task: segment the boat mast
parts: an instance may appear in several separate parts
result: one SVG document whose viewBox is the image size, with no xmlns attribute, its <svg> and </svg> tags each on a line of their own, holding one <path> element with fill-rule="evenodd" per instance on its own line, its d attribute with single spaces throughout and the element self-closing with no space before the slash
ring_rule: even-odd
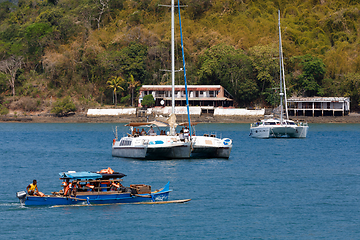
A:
<svg viewBox="0 0 360 240">
<path fill-rule="evenodd" d="M 182 29 L 181 21 L 180 4 L 180 0 L 178 0 L 178 4 L 179 18 L 180 31 L 181 37 L 181 42 L 182 54 L 183 62 L 184 80 L 185 85 L 186 103 L 187 108 L 188 122 L 189 125 L 190 139 L 192 135 L 191 121 L 190 119 L 189 106 L 188 93 L 187 86 L 186 69 L 185 59 L 184 50 L 183 42 Z"/>
<path fill-rule="evenodd" d="M 282 48 L 281 35 L 280 18 L 280 10 L 278 10 L 278 19 L 279 37 L 279 57 L 280 75 L 280 124 L 283 124 L 283 97 L 284 95 L 283 90 L 283 86 L 282 79 L 283 81 L 282 74 L 282 60 L 283 62 L 282 55 Z"/>
<path fill-rule="evenodd" d="M 282 77 L 283 81 L 284 93 L 284 103 L 285 107 L 286 117 L 287 121 L 289 119 L 288 112 L 287 100 L 286 87 L 285 78 L 284 65 L 284 61 L 282 56 Z M 281 48 L 281 52 L 283 52 L 282 49 L 282 45 Z"/>
<path fill-rule="evenodd" d="M 161 6 L 170 7 L 171 9 L 171 69 L 172 87 L 172 112 L 170 116 L 173 115 L 175 115 L 175 64 L 174 37 L 174 0 L 171 0 L 171 5 L 163 5 L 159 4 L 159 6 Z M 175 135 L 175 125 L 170 127 L 170 134 L 171 136 Z"/>
<path fill-rule="evenodd" d="M 172 114 L 175 114 L 175 61 L 174 42 L 174 0 L 171 0 L 171 67 L 172 85 Z"/>
</svg>

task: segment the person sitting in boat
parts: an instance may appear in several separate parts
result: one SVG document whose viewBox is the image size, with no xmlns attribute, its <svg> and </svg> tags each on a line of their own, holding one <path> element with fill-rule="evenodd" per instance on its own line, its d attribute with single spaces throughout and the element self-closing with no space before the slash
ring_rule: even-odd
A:
<svg viewBox="0 0 360 240">
<path fill-rule="evenodd" d="M 34 179 L 32 184 L 29 184 L 26 189 L 29 195 L 38 196 L 43 197 L 44 195 L 43 193 L 38 191 L 37 184 L 37 180 Z"/>
<path fill-rule="evenodd" d="M 88 191 L 93 191 L 94 189 L 94 185 L 92 185 L 89 183 L 88 183 L 85 185 L 88 189 Z"/>
<path fill-rule="evenodd" d="M 134 128 L 132 132 L 132 135 L 135 136 L 137 132 L 136 128 Z"/>
<path fill-rule="evenodd" d="M 29 195 L 33 195 L 38 196 L 39 194 L 39 192 L 37 186 L 37 181 L 35 180 L 33 180 L 33 183 L 29 184 L 26 189 Z"/>
<path fill-rule="evenodd" d="M 112 182 L 110 186 L 110 191 L 120 191 L 123 187 L 123 185 L 119 182 Z"/>
<path fill-rule="evenodd" d="M 143 128 L 140 134 L 141 136 L 145 136 L 146 134 L 146 132 Z"/>
<path fill-rule="evenodd" d="M 153 136 L 157 135 L 156 134 L 152 126 L 151 125 L 149 132 L 148 130 L 148 135 Z"/>
<path fill-rule="evenodd" d="M 77 191 L 77 183 L 75 180 L 69 184 L 69 196 L 74 195 L 72 196 L 76 197 Z"/>
<path fill-rule="evenodd" d="M 137 129 L 137 134 L 136 132 L 137 136 L 140 136 L 140 131 L 141 130 Z"/>
</svg>

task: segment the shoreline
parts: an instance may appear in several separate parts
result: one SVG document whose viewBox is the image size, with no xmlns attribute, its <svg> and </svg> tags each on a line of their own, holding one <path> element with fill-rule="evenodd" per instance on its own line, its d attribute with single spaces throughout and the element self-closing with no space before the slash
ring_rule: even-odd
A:
<svg viewBox="0 0 360 240">
<path fill-rule="evenodd" d="M 141 122 L 151 121 L 155 118 L 149 116 L 149 120 L 145 117 L 137 117 L 132 115 L 116 116 L 92 116 L 90 117 L 83 113 L 76 113 L 69 116 L 63 117 L 59 117 L 49 114 L 42 114 L 26 116 L 0 116 L 0 122 L 38 123 L 118 123 Z M 309 123 L 360 123 L 360 114 L 356 113 L 351 113 L 346 116 L 342 116 L 310 117 L 291 117 L 289 118 L 295 121 L 301 121 Z M 190 121 L 197 123 L 252 123 L 264 117 L 226 116 L 219 117 L 209 116 L 204 116 L 192 116 Z M 187 122 L 187 116 L 178 115 L 177 118 L 178 122 Z"/>
</svg>

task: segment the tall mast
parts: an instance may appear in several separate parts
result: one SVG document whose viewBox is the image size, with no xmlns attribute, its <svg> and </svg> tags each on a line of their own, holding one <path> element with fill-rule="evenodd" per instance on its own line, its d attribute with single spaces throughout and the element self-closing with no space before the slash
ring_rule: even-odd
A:
<svg viewBox="0 0 360 240">
<path fill-rule="evenodd" d="M 284 93 L 284 102 L 286 115 L 286 119 L 289 119 L 288 114 L 287 98 L 286 89 L 285 77 L 284 66 L 284 61 L 282 56 L 282 77 L 283 81 Z M 282 51 L 282 46 L 281 48 L 281 53 Z"/>
<path fill-rule="evenodd" d="M 172 85 L 172 114 L 175 114 L 175 61 L 174 42 L 174 0 L 172 0 L 171 3 L 171 67 Z"/>
<path fill-rule="evenodd" d="M 187 108 L 188 122 L 190 134 L 190 138 L 192 136 L 192 132 L 190 116 L 189 107 L 188 93 L 187 86 L 186 69 L 185 59 L 184 50 L 183 38 L 182 31 L 181 17 L 180 4 L 180 0 L 178 0 L 179 21 L 180 30 L 181 40 L 182 56 L 183 60 L 183 64 L 184 80 L 185 86 L 186 104 Z"/>
<path fill-rule="evenodd" d="M 279 57 L 280 75 L 280 122 L 282 125 L 283 121 L 283 95 L 284 97 L 283 89 L 282 66 L 283 57 L 282 56 L 282 48 L 281 35 L 280 18 L 280 10 L 278 10 L 278 19 L 279 37 Z"/>
</svg>

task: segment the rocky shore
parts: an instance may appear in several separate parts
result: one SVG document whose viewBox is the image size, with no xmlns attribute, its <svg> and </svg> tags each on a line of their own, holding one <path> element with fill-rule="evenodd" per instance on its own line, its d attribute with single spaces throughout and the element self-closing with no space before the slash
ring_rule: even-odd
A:
<svg viewBox="0 0 360 240">
<path fill-rule="evenodd" d="M 137 117 L 133 115 L 115 116 L 104 116 L 90 117 L 83 113 L 76 113 L 69 116 L 63 117 L 58 117 L 54 115 L 50 114 L 38 114 L 23 116 L 16 116 L 12 115 L 0 117 L 0 122 L 22 122 L 45 123 L 121 123 L 150 121 L 154 120 L 152 116 L 146 117 Z M 311 123 L 360 123 L 360 113 L 351 113 L 347 116 L 325 117 L 291 117 L 292 120 L 296 120 Z M 192 116 L 191 119 L 193 122 L 204 123 L 252 123 L 260 119 L 259 117 L 240 117 L 236 116 L 232 117 L 227 116 L 225 117 L 218 117 L 202 115 L 203 116 L 197 117 Z M 188 117 L 181 115 L 177 117 L 178 122 L 186 122 Z"/>
</svg>

